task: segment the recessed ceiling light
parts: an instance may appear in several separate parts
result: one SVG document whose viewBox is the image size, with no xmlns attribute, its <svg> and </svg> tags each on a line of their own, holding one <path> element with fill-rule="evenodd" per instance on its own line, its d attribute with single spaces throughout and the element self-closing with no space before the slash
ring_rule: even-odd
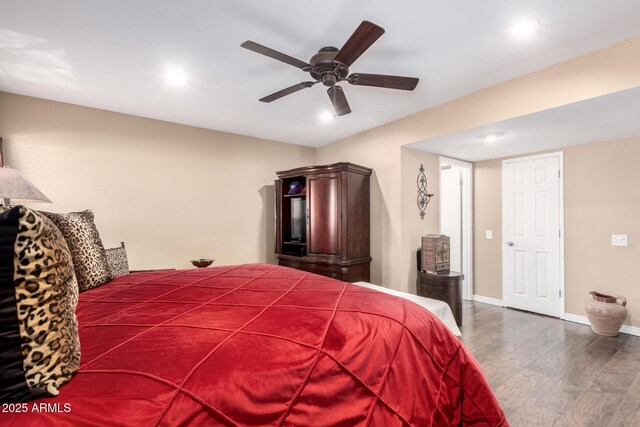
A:
<svg viewBox="0 0 640 427">
<path fill-rule="evenodd" d="M 165 71 L 164 76 L 167 82 L 172 85 L 177 86 L 181 86 L 185 84 L 187 80 L 186 73 L 181 69 L 177 67 L 168 67 Z"/>
<path fill-rule="evenodd" d="M 540 22 L 539 18 L 535 17 L 527 17 L 517 22 L 509 27 L 509 33 L 514 36 L 519 37 L 526 36 L 534 34 L 538 32 L 540 28 Z"/>
<path fill-rule="evenodd" d="M 494 132 L 492 133 L 484 134 L 479 136 L 478 138 L 486 142 L 494 142 L 498 139 L 505 135 L 503 134 L 505 133 L 498 132 Z"/>
<path fill-rule="evenodd" d="M 335 118 L 335 114 L 329 111 L 324 111 L 319 114 L 319 120 L 324 123 L 332 122 Z"/>
</svg>

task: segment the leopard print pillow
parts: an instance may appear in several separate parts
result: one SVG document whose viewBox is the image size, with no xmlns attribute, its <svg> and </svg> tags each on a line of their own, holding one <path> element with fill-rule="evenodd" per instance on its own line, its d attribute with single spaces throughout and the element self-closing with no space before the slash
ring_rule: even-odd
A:
<svg viewBox="0 0 640 427">
<path fill-rule="evenodd" d="M 109 267 L 104 247 L 94 222 L 94 215 L 89 209 L 82 212 L 58 213 L 42 212 L 58 227 L 65 239 L 71 251 L 77 280 L 80 292 L 101 286 L 114 278 Z"/>
<path fill-rule="evenodd" d="M 126 250 L 123 242 L 121 242 L 121 246 L 117 248 L 109 248 L 105 250 L 108 263 L 112 274 L 116 276 L 120 275 L 124 275 L 129 273 L 129 269 Z"/>
<path fill-rule="evenodd" d="M 0 350 L 2 361 L 0 368 L 1 383 L 0 402 L 24 401 L 49 395 L 57 395 L 59 387 L 70 379 L 78 369 L 80 360 L 80 349 L 75 312 L 78 299 L 78 290 L 70 251 L 60 231 L 46 216 L 22 206 L 0 208 L 0 225 L 1 231 L 0 254 L 0 321 L 2 328 L 0 335 Z"/>
</svg>

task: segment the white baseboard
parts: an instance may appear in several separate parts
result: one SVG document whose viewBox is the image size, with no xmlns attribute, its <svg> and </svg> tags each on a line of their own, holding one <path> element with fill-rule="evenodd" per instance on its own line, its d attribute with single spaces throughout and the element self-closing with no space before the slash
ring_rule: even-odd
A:
<svg viewBox="0 0 640 427">
<path fill-rule="evenodd" d="M 565 313 L 564 320 L 587 325 L 590 325 L 588 318 L 586 316 L 576 315 L 575 314 Z M 636 336 L 640 336 L 640 327 L 636 327 L 627 325 L 623 325 L 620 330 L 621 333 L 623 333 Z"/>
<path fill-rule="evenodd" d="M 472 300 L 477 301 L 483 303 L 499 306 L 504 307 L 504 303 L 502 299 L 497 299 L 489 297 L 478 295 L 474 295 Z"/>
<path fill-rule="evenodd" d="M 568 313 L 564 313 L 564 320 L 582 324 L 587 325 L 591 325 L 586 317 L 586 316 L 577 315 Z"/>
<path fill-rule="evenodd" d="M 636 336 L 640 336 L 640 327 L 636 327 L 627 325 L 623 325 L 620 330 L 620 332 Z"/>
</svg>

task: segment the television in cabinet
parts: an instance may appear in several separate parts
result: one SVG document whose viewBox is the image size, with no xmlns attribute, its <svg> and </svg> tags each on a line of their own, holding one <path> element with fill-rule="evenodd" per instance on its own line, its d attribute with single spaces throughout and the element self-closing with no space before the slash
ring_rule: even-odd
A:
<svg viewBox="0 0 640 427">
<path fill-rule="evenodd" d="M 310 166 L 277 172 L 276 189 L 276 254 L 279 264 L 286 266 L 351 282 L 360 281 L 369 281 L 370 263 L 370 190 L 369 181 L 372 169 L 345 162 L 326 165 Z"/>
<path fill-rule="evenodd" d="M 296 242 L 300 243 L 306 241 L 306 201 L 304 197 L 294 197 L 290 199 L 291 207 L 291 242 Z"/>
</svg>

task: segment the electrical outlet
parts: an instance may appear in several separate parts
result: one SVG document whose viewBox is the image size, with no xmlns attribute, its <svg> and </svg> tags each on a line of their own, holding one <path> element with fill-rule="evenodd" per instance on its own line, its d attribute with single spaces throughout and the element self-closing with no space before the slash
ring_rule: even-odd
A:
<svg viewBox="0 0 640 427">
<path fill-rule="evenodd" d="M 616 246 L 627 247 L 628 245 L 628 236 L 625 234 L 612 234 L 611 237 L 611 242 L 612 246 Z"/>
<path fill-rule="evenodd" d="M 492 230 L 486 230 L 485 235 L 486 235 L 486 239 L 492 239 L 493 237 Z"/>
</svg>

